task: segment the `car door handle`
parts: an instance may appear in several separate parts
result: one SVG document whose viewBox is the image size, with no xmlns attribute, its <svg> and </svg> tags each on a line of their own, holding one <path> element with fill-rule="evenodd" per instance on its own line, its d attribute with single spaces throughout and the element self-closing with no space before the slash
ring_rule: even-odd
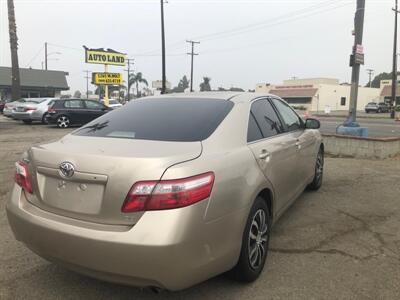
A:
<svg viewBox="0 0 400 300">
<path fill-rule="evenodd" d="M 270 156 L 270 154 L 267 150 L 263 149 L 259 155 L 259 159 L 260 159 L 264 160 L 269 158 Z"/>
</svg>

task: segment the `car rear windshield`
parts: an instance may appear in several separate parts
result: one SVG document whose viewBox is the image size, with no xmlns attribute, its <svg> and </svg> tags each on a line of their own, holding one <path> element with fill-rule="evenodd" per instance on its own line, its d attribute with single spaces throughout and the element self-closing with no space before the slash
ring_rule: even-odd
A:
<svg viewBox="0 0 400 300">
<path fill-rule="evenodd" d="M 184 142 L 199 141 L 203 140 L 209 137 L 223 120 L 233 107 L 233 103 L 230 101 L 219 99 L 185 98 L 159 98 L 157 99 L 147 99 L 133 100 L 122 108 L 108 113 L 77 130 L 72 134 L 80 136 L 87 136 L 121 138 L 150 140 L 169 141 L 180 141 Z"/>
</svg>

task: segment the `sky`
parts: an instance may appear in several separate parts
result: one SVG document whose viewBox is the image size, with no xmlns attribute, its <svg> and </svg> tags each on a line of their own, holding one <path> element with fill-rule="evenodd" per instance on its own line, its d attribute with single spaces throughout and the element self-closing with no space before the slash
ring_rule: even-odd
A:
<svg viewBox="0 0 400 300">
<path fill-rule="evenodd" d="M 194 88 L 198 89 L 203 76 L 211 77 L 211 88 L 226 87 L 240 87 L 244 89 L 254 89 L 257 83 L 265 82 L 276 84 L 293 77 L 303 78 L 322 77 L 337 78 L 342 82 L 349 82 L 351 77 L 349 59 L 354 39 L 352 35 L 356 0 L 169 0 L 164 6 L 165 18 L 167 79 L 175 87 L 184 74 L 190 76 L 190 46 L 185 40 L 201 41 L 194 49 L 199 55 L 194 57 Z M 67 80 L 73 94 L 74 90 L 86 91 L 86 82 L 84 70 L 103 72 L 104 66 L 85 63 L 84 44 L 90 48 L 111 48 L 124 53 L 134 60 L 133 70 L 141 73 L 150 82 L 161 79 L 160 0 L 14 0 L 16 15 L 20 66 L 41 69 L 44 58 L 44 42 L 48 43 L 48 69 L 70 72 Z M 369 82 L 366 69 L 375 69 L 375 74 L 391 71 L 393 42 L 394 13 L 391 9 L 395 0 L 366 0 L 364 35 L 365 64 L 361 69 L 361 83 Z M 0 0 L 0 66 L 11 66 L 8 32 L 7 0 Z M 110 67 L 109 71 L 122 72 L 126 78 L 126 67 Z"/>
</svg>

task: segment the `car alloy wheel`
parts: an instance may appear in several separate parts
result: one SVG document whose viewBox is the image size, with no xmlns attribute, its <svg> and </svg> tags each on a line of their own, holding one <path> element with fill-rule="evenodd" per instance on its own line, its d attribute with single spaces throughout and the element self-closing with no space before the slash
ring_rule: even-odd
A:
<svg viewBox="0 0 400 300">
<path fill-rule="evenodd" d="M 315 177 L 316 175 L 316 182 L 318 182 L 318 183 L 322 180 L 324 164 L 324 160 L 323 153 L 320 151 L 318 154 L 316 164 Z"/>
<path fill-rule="evenodd" d="M 64 116 L 60 116 L 59 118 L 58 116 L 57 122 L 57 126 L 60 128 L 65 128 L 69 127 L 70 123 L 70 121 L 68 117 Z"/>
<path fill-rule="evenodd" d="M 254 270 L 258 269 L 264 262 L 264 257 L 267 253 L 268 229 L 268 225 L 267 221 L 266 212 L 262 209 L 258 209 L 254 215 L 250 228 L 248 244 L 248 257 L 251 268 Z"/>
</svg>

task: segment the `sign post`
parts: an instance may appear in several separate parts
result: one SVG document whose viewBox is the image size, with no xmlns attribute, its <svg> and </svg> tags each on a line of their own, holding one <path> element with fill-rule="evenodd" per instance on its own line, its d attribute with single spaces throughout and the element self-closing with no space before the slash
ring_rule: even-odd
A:
<svg viewBox="0 0 400 300">
<path fill-rule="evenodd" d="M 126 54 L 118 52 L 114 50 L 110 49 L 105 50 L 102 48 L 94 49 L 90 49 L 85 46 L 83 46 L 85 50 L 85 62 L 93 64 L 103 64 L 105 72 L 104 78 L 108 76 L 108 65 L 125 66 L 126 64 Z M 105 86 L 105 92 L 104 103 L 107 107 L 109 104 L 108 89 L 108 85 L 112 84 L 107 83 L 107 79 L 104 83 L 98 83 Z M 102 74 L 101 72 L 96 74 Z"/>
</svg>

